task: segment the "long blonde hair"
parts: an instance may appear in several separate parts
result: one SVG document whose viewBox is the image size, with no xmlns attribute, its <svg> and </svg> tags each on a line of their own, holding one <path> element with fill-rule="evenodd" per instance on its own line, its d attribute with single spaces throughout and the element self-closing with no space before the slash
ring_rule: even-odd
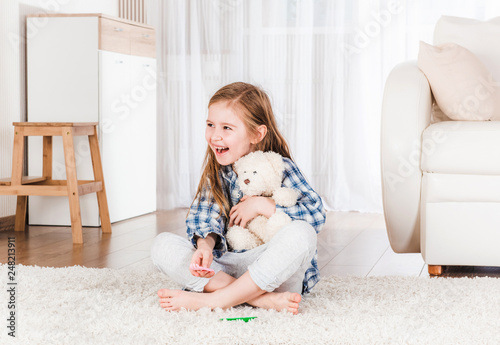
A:
<svg viewBox="0 0 500 345">
<path fill-rule="evenodd" d="M 255 150 L 276 152 L 285 157 L 292 159 L 290 153 L 288 145 L 286 141 L 279 131 L 274 116 L 269 98 L 265 92 L 256 86 L 246 83 L 238 82 L 227 85 L 218 90 L 210 99 L 208 107 L 215 103 L 223 101 L 228 102 L 228 105 L 236 108 L 241 120 L 243 121 L 247 130 L 252 135 L 256 135 L 259 126 L 264 125 L 267 127 L 267 133 L 261 141 L 256 144 Z M 210 146 L 207 146 L 201 179 L 194 200 L 203 195 L 208 196 L 212 196 L 227 219 L 230 209 L 230 204 L 224 192 L 221 179 L 219 177 L 221 166 L 217 161 L 215 155 Z"/>
</svg>

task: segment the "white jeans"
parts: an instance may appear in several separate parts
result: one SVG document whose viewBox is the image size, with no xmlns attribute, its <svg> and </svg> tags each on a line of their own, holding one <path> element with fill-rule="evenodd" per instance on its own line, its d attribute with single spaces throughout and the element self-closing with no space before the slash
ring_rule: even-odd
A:
<svg viewBox="0 0 500 345">
<path fill-rule="evenodd" d="M 222 271 L 237 279 L 248 270 L 252 279 L 261 289 L 269 292 L 274 291 L 282 292 L 287 291 L 301 293 L 306 270 L 311 266 L 311 261 L 316 251 L 317 245 L 317 239 L 315 229 L 305 221 L 293 221 L 284 227 L 267 243 L 242 253 L 227 252 L 222 257 L 214 259 L 210 267 L 217 272 Z M 202 278 L 191 275 L 189 268 L 195 248 L 186 238 L 165 232 L 156 237 L 151 249 L 151 257 L 154 264 L 172 279 L 186 288 L 193 291 L 202 292 L 204 287 L 208 282 L 210 278 Z"/>
</svg>

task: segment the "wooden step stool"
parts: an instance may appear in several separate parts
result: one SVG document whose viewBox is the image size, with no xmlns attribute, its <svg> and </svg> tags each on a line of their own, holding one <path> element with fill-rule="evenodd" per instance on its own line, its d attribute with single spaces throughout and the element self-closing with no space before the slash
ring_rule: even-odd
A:
<svg viewBox="0 0 500 345">
<path fill-rule="evenodd" d="M 52 196 L 68 196 L 69 200 L 73 243 L 83 243 L 81 215 L 79 197 L 86 194 L 95 192 L 97 196 L 102 232 L 111 234 L 111 228 L 101 161 L 96 127 L 98 123 L 48 123 L 26 122 L 14 122 L 15 132 L 13 150 L 12 179 L 0 179 L 0 195 L 17 195 L 17 205 L 15 221 L 15 231 L 25 231 L 27 195 Z M 43 177 L 33 177 L 23 176 L 23 164 L 24 144 L 26 136 L 43 136 Z M 74 144 L 73 137 L 88 135 L 94 176 L 94 180 L 77 180 Z M 67 180 L 52 180 L 52 136 L 62 136 Z"/>
</svg>

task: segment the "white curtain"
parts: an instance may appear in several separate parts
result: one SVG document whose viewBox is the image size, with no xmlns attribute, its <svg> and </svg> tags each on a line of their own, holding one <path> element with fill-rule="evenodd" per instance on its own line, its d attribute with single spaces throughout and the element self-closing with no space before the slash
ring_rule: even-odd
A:
<svg viewBox="0 0 500 345">
<path fill-rule="evenodd" d="M 243 81 L 259 85 L 269 93 L 280 129 L 289 142 L 293 157 L 313 187 L 321 196 L 329 209 L 368 212 L 381 212 L 380 151 L 380 112 L 384 82 L 389 72 L 397 63 L 417 57 L 419 39 L 431 43 L 434 25 L 441 15 L 461 16 L 484 20 L 500 14 L 499 6 L 495 0 L 474 1 L 462 0 L 256 0 L 148 0 L 148 21 L 157 28 L 159 91 L 158 133 L 159 141 L 158 176 L 158 209 L 190 206 L 199 181 L 206 144 L 204 134 L 208 100 L 217 89 L 230 82 Z"/>
</svg>

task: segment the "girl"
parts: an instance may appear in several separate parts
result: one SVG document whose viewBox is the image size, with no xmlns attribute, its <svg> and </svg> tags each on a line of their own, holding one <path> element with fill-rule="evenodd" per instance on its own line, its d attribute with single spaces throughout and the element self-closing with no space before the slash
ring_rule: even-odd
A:
<svg viewBox="0 0 500 345">
<path fill-rule="evenodd" d="M 176 235 L 165 232 L 158 235 L 153 244 L 151 254 L 154 264 L 175 281 L 184 286 L 184 290 L 162 289 L 158 291 L 160 305 L 169 312 L 182 309 L 197 310 L 203 307 L 226 309 L 245 302 L 253 306 L 278 310 L 285 309 L 297 315 L 302 293 L 308 293 L 320 278 L 317 263 L 316 236 L 325 221 L 325 212 L 319 195 L 312 190 L 291 158 L 287 144 L 278 130 L 268 96 L 262 90 L 252 85 L 239 82 L 225 86 L 215 93 L 210 102 L 205 136 L 208 144 L 202 177 L 186 220 L 188 240 Z M 244 155 L 257 150 L 277 152 L 283 156 L 286 168 L 282 185 L 300 191 L 297 204 L 287 208 L 276 205 L 270 197 L 243 197 L 236 183 L 236 174 L 232 169 L 232 164 Z M 229 249 L 225 237 L 226 227 L 236 224 L 243 227 L 252 219 L 259 215 L 270 217 L 279 208 L 292 217 L 292 222 L 285 226 L 267 243 L 251 250 L 236 252 Z M 191 263 L 214 270 L 210 271 L 190 269 Z"/>
</svg>

